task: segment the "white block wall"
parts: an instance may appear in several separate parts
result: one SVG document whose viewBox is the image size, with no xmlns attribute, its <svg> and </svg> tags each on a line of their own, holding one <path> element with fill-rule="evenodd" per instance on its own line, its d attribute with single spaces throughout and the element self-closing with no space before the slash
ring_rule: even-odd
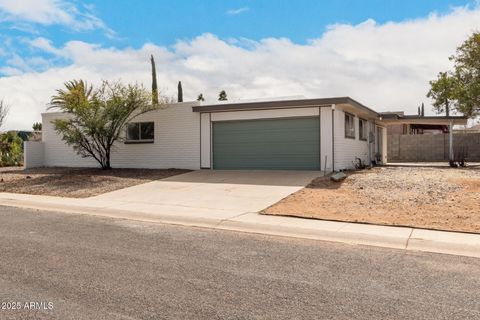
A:
<svg viewBox="0 0 480 320">
<path fill-rule="evenodd" d="M 368 141 L 360 140 L 359 137 L 359 120 L 358 116 L 355 116 L 355 139 L 345 138 L 345 112 L 340 109 L 336 109 L 333 114 L 334 114 L 334 167 L 335 171 L 354 168 L 354 163 L 355 157 L 361 158 L 367 165 L 369 164 L 368 145 Z"/>
<path fill-rule="evenodd" d="M 53 126 L 52 121 L 56 119 L 67 119 L 69 115 L 62 113 L 44 113 L 42 116 L 42 141 L 44 144 L 44 166 L 55 166 L 78 167 L 95 167 L 99 166 L 95 160 L 87 158 L 82 158 L 75 153 L 73 149 L 62 141 L 61 136 L 56 133 Z"/>
<path fill-rule="evenodd" d="M 161 109 L 138 116 L 134 121 L 153 121 L 155 125 L 154 143 L 136 144 L 126 144 L 120 141 L 114 145 L 111 162 L 113 168 L 178 168 L 195 170 L 200 168 L 200 128 L 199 113 L 192 112 L 192 106 L 198 103 L 185 102 L 166 106 Z M 44 113 L 42 117 L 42 134 L 44 146 L 44 166 L 94 167 L 98 167 L 98 163 L 91 158 L 82 158 L 75 153 L 71 147 L 66 145 L 55 131 L 51 120 L 68 117 L 68 115 L 60 113 Z"/>
<path fill-rule="evenodd" d="M 201 168 L 210 168 L 211 156 L 211 145 L 212 141 L 211 132 L 212 131 L 211 124 L 211 113 L 200 113 L 201 121 L 201 142 L 200 140 L 201 148 Z"/>
<path fill-rule="evenodd" d="M 44 143 L 39 141 L 24 141 L 24 168 L 26 169 L 40 167 L 44 167 Z"/>
<path fill-rule="evenodd" d="M 321 143 L 321 168 L 322 172 L 326 167 L 326 172 L 331 172 L 333 169 L 333 141 L 332 137 L 333 133 L 332 128 L 332 119 L 333 115 L 331 107 L 322 107 L 320 115 L 321 121 L 320 133 Z M 326 163 L 324 162 L 326 158 Z"/>
</svg>

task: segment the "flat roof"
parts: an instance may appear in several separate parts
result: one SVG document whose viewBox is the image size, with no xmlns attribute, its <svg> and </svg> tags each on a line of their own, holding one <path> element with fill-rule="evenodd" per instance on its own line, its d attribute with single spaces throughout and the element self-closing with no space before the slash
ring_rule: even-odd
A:
<svg viewBox="0 0 480 320">
<path fill-rule="evenodd" d="M 329 98 L 304 99 L 286 100 L 265 101 L 253 102 L 242 102 L 215 104 L 196 106 L 192 107 L 194 112 L 211 112 L 232 111 L 257 110 L 291 108 L 297 108 L 313 106 L 322 106 L 336 104 L 347 104 L 364 110 L 379 116 L 380 114 L 357 101 L 349 97 L 333 97 Z"/>
<path fill-rule="evenodd" d="M 468 117 L 464 116 L 430 116 L 408 115 L 401 115 L 389 113 L 379 113 L 382 118 L 382 122 L 386 124 L 425 124 L 448 125 L 452 120 L 454 125 L 466 125 L 467 123 Z"/>
</svg>

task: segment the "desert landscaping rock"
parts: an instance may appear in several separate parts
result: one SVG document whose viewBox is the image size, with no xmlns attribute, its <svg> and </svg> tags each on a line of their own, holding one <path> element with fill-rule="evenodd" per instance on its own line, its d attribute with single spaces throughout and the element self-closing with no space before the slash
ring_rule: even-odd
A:
<svg viewBox="0 0 480 320">
<path fill-rule="evenodd" d="M 190 170 L 165 169 L 167 170 L 155 169 L 121 169 L 103 170 L 95 168 L 40 168 L 24 170 L 20 167 L 6 167 L 0 169 L 0 178 L 3 183 L 0 184 L 0 192 L 19 193 L 25 194 L 42 195 L 59 196 L 75 198 L 85 198 L 148 182 L 188 172 Z"/>
<path fill-rule="evenodd" d="M 444 230 L 474 232 L 480 232 L 480 167 L 454 168 L 401 167 L 382 167 L 349 173 L 347 179 L 340 183 L 333 182 L 326 178 L 322 177 L 317 178 L 307 187 L 265 210 L 267 214 L 287 215 L 354 222 L 362 222 L 389 225 L 397 225 Z"/>
</svg>

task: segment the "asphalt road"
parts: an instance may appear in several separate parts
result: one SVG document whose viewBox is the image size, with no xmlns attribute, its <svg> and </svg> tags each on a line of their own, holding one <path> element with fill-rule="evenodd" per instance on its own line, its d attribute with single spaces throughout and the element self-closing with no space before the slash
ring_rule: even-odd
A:
<svg viewBox="0 0 480 320">
<path fill-rule="evenodd" d="M 13 307 L 7 302 L 18 302 L 20 310 L 0 310 L 0 319 L 450 319 L 480 319 L 480 259 L 338 244 L 333 243 L 153 224 L 129 221 L 0 207 L 0 302 L 5 307 Z"/>
</svg>

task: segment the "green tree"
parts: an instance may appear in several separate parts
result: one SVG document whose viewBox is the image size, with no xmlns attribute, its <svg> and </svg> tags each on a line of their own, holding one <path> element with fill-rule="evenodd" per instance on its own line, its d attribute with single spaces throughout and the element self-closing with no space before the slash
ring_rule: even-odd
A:
<svg viewBox="0 0 480 320">
<path fill-rule="evenodd" d="M 457 48 L 456 52 L 457 53 L 450 58 L 454 63 L 454 73 L 459 83 L 458 89 L 456 95 L 457 104 L 456 109 L 469 117 L 473 117 L 480 114 L 480 32 L 474 32 L 464 43 Z"/>
<path fill-rule="evenodd" d="M 197 101 L 204 101 L 204 98 L 203 93 L 200 93 L 197 98 Z"/>
<path fill-rule="evenodd" d="M 224 101 L 228 100 L 227 97 L 227 92 L 226 94 L 225 90 L 221 90 L 223 91 L 220 91 L 218 100 L 220 101 Z"/>
<path fill-rule="evenodd" d="M 457 48 L 455 54 L 450 57 L 454 64 L 454 68 L 452 72 L 445 75 L 439 74 L 438 78 L 431 82 L 430 96 L 434 101 L 434 107 L 437 111 L 445 109 L 446 112 L 448 107 L 448 112 L 454 111 L 463 113 L 466 116 L 472 118 L 480 114 L 480 32 L 474 32 L 466 41 Z"/>
<path fill-rule="evenodd" d="M 447 117 L 450 115 L 450 109 L 456 109 L 457 105 L 456 99 L 459 88 L 458 80 L 455 76 L 451 75 L 446 72 L 440 72 L 435 80 L 430 81 L 430 89 L 426 96 L 433 100 L 433 108 L 437 113 L 441 113 L 445 112 Z"/>
<path fill-rule="evenodd" d="M 144 88 L 138 85 L 124 85 L 118 82 L 112 83 L 105 81 L 96 89 L 81 80 L 75 80 L 65 83 L 65 90 L 61 89 L 51 98 L 50 108 L 56 108 L 71 115 L 68 119 L 58 119 L 53 121 L 54 129 L 61 135 L 63 140 L 75 150 L 81 157 L 90 157 L 96 160 L 103 169 L 112 169 L 110 160 L 113 145 L 116 141 L 124 139 L 122 134 L 127 123 L 131 122 L 136 116 L 154 109 L 158 106 L 150 104 L 150 95 Z"/>
<path fill-rule="evenodd" d="M 177 102 L 183 102 L 183 91 L 181 81 L 179 81 L 178 84 L 178 97 Z"/>
<path fill-rule="evenodd" d="M 40 122 L 36 122 L 32 125 L 32 129 L 35 131 L 41 131 L 42 129 L 42 123 Z"/>
<path fill-rule="evenodd" d="M 152 54 L 151 56 L 151 60 L 152 78 L 152 104 L 154 105 L 158 105 L 159 103 L 159 99 L 157 83 L 156 68 L 154 58 Z"/>
<path fill-rule="evenodd" d="M 21 166 L 23 159 L 23 141 L 19 135 L 14 131 L 10 131 L 0 134 L 0 166 Z"/>
<path fill-rule="evenodd" d="M 425 116 L 424 109 L 424 104 L 422 101 L 421 108 L 421 117 L 424 117 Z"/>
</svg>

